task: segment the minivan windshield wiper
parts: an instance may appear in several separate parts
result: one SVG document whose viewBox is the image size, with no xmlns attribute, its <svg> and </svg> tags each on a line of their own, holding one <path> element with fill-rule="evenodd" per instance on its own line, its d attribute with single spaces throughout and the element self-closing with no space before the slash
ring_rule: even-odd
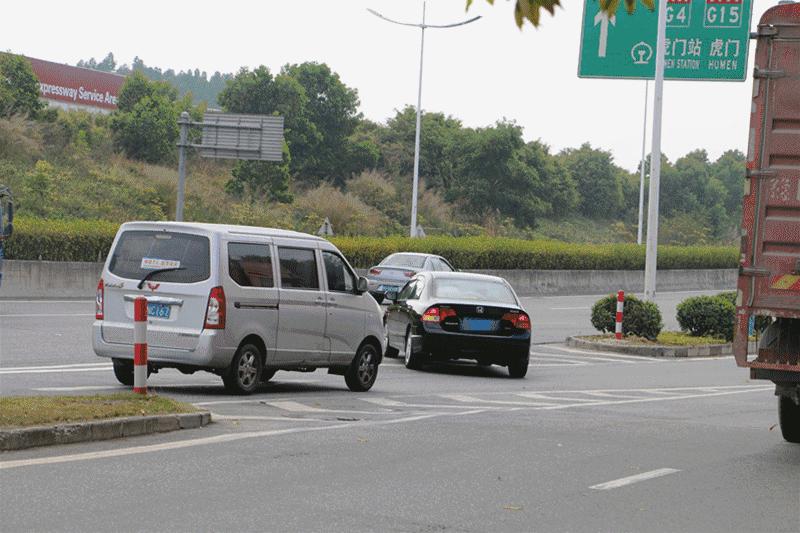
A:
<svg viewBox="0 0 800 533">
<path fill-rule="evenodd" d="M 137 286 L 138 289 L 142 289 L 144 283 L 150 279 L 155 275 L 161 273 L 173 271 L 185 270 L 185 267 L 171 267 L 167 268 L 163 268 L 150 271 L 141 279 Z"/>
</svg>

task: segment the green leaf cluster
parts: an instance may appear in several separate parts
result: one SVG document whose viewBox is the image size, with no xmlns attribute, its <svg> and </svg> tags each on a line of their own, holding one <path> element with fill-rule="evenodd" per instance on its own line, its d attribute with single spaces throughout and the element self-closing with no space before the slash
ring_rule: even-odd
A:
<svg viewBox="0 0 800 533">
<path fill-rule="evenodd" d="M 34 74 L 29 61 L 24 56 L 0 52 L 0 116 L 7 117 L 17 114 L 26 115 L 32 118 L 36 118 L 44 108 L 44 104 L 39 100 L 39 82 Z"/>
</svg>

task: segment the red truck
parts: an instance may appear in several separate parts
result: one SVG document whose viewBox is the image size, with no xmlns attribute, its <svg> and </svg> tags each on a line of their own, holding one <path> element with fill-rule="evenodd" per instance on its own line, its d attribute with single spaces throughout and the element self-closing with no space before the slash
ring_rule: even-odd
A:
<svg viewBox="0 0 800 533">
<path fill-rule="evenodd" d="M 744 197 L 741 248 L 738 283 L 734 351 L 737 365 L 750 368 L 751 378 L 774 381 L 779 402 L 779 419 L 783 436 L 788 442 L 800 443 L 800 3 L 774 6 L 764 13 L 754 36 L 757 40 L 747 166 Z M 756 357 L 748 356 L 748 342 L 753 316 L 772 316 L 772 322 L 761 335 Z"/>
</svg>

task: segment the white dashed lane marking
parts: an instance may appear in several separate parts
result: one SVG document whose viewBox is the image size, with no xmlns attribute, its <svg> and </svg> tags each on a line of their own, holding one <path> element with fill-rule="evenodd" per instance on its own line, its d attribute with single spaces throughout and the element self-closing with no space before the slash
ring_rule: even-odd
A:
<svg viewBox="0 0 800 533">
<path fill-rule="evenodd" d="M 609 490 L 622 487 L 636 483 L 661 477 L 679 472 L 680 470 L 669 468 L 663 468 L 621 478 L 591 486 L 588 488 L 596 490 Z"/>
</svg>

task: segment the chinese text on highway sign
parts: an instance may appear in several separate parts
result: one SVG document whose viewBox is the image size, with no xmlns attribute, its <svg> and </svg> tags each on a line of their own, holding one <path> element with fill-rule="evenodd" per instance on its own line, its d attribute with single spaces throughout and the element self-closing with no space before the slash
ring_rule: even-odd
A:
<svg viewBox="0 0 800 533">
<path fill-rule="evenodd" d="M 752 6 L 752 0 L 667 0 L 667 20 L 665 78 L 670 79 L 703 80 L 745 80 Z M 657 8 L 651 11 L 638 1 L 634 14 L 628 14 L 622 5 L 612 17 L 601 11 L 599 0 L 585 0 L 579 70 L 579 77 L 650 79 L 654 77 L 657 24 Z"/>
</svg>

